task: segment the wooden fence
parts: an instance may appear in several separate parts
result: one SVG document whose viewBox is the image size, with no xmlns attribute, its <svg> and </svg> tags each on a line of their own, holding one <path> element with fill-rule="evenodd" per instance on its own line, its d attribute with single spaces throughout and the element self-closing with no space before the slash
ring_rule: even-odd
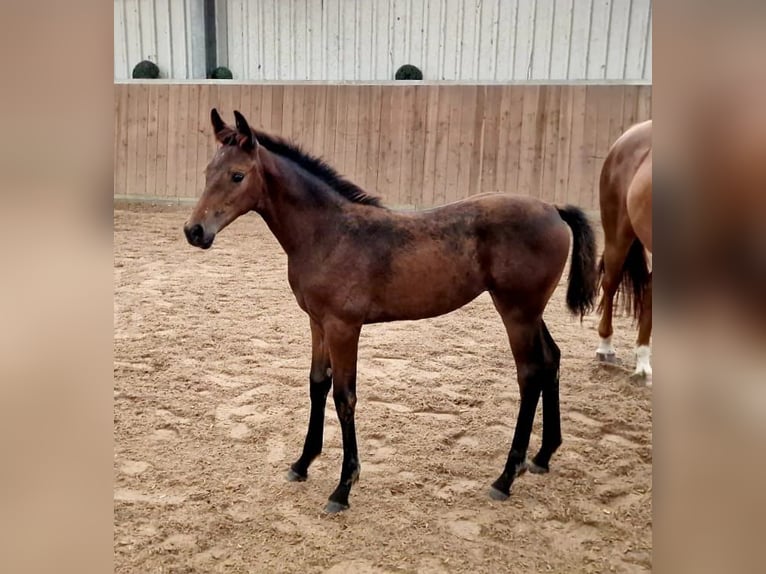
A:
<svg viewBox="0 0 766 574">
<path fill-rule="evenodd" d="M 594 210 L 598 203 L 598 174 L 611 143 L 631 124 L 651 117 L 652 98 L 651 85 L 346 85 L 301 84 L 139 83 L 115 83 L 114 193 L 116 198 L 158 198 L 174 201 L 199 197 L 204 187 L 204 169 L 216 148 L 208 113 L 216 106 L 228 122 L 233 123 L 233 109 L 242 111 L 254 127 L 296 140 L 308 151 L 324 157 L 336 169 L 363 188 L 381 196 L 387 205 L 429 207 L 487 191 L 509 191 Z"/>
</svg>

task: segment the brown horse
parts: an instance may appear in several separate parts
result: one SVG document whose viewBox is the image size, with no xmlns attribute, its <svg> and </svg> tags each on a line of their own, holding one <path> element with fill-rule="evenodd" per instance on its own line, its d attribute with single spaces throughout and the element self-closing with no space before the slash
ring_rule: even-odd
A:
<svg viewBox="0 0 766 574">
<path fill-rule="evenodd" d="M 583 213 L 575 207 L 557 208 L 534 199 L 487 193 L 424 212 L 397 212 L 383 207 L 379 200 L 338 175 L 331 167 L 287 142 L 251 129 L 243 116 L 235 111 L 236 129 L 226 125 L 214 108 L 211 117 L 216 138 L 221 144 L 206 170 L 206 188 L 183 229 L 190 244 L 207 250 L 218 232 L 244 213 L 255 211 L 262 217 L 287 254 L 289 283 L 301 309 L 309 315 L 312 338 L 312 357 L 309 377 L 310 417 L 302 454 L 288 472 L 288 480 L 305 481 L 311 461 L 322 452 L 325 403 L 331 389 L 342 432 L 343 459 L 339 485 L 330 496 L 326 511 L 335 512 L 348 508 L 350 491 L 360 472 L 354 421 L 358 340 L 363 325 L 377 322 L 420 319 L 442 315 L 465 305 L 488 290 L 505 326 L 516 365 L 521 402 L 513 440 L 505 468 L 489 492 L 496 499 L 508 498 L 513 479 L 525 470 L 544 473 L 561 441 L 559 402 L 559 371 L 560 353 L 543 320 L 543 312 L 563 273 L 570 244 L 568 225 L 573 231 L 573 254 L 566 301 L 571 312 L 582 315 L 592 308 L 598 286 L 594 234 Z M 543 431 L 541 448 L 532 461 L 525 462 L 536 406 L 542 395 Z"/>
<path fill-rule="evenodd" d="M 652 275 L 647 262 L 646 251 L 652 251 L 652 155 L 651 140 L 652 120 L 632 126 L 613 144 L 604 163 L 600 178 L 600 206 L 605 245 L 599 268 L 603 293 L 599 308 L 601 315 L 598 331 L 601 338 L 596 357 L 605 362 L 614 362 L 616 356 L 611 341 L 613 330 L 612 321 L 614 296 L 619 291 L 625 307 L 639 323 L 636 353 L 635 375 L 651 380 L 650 343 L 652 324 Z"/>
</svg>

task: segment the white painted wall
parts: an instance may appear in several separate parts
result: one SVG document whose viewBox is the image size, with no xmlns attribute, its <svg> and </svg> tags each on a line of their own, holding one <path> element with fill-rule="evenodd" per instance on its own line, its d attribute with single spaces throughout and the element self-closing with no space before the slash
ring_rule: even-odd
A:
<svg viewBox="0 0 766 574">
<path fill-rule="evenodd" d="M 528 80 L 619 80 L 652 82 L 651 20 L 652 0 L 217 0 L 219 19 L 219 60 L 224 58 L 238 80 L 291 81 L 295 80 L 366 81 L 391 80 L 398 66 L 411 62 L 423 71 L 425 79 L 474 82 Z M 198 23 L 193 5 L 201 6 L 202 0 L 115 0 L 115 78 L 128 78 L 133 65 L 145 57 L 157 62 L 165 76 L 180 79 L 204 76 L 204 39 L 192 41 L 202 25 L 200 7 Z"/>
<path fill-rule="evenodd" d="M 130 78 L 135 65 L 146 58 L 159 66 L 162 78 L 184 79 L 205 77 L 205 59 L 203 29 L 204 25 L 201 0 L 114 0 L 114 79 Z M 197 41 L 192 41 L 196 34 Z"/>
<path fill-rule="evenodd" d="M 479 81 L 544 80 L 651 80 L 651 0 L 226 0 L 229 66 L 239 80 L 389 80 L 401 64 L 410 63 L 419 66 L 428 80 Z"/>
</svg>

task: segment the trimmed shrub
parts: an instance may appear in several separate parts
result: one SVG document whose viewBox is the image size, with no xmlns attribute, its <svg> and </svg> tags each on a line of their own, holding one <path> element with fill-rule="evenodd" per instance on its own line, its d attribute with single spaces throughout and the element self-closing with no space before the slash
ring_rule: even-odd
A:
<svg viewBox="0 0 766 574">
<path fill-rule="evenodd" d="M 132 78 L 137 79 L 157 79 L 160 75 L 160 70 L 156 64 L 148 60 L 145 60 L 138 63 L 134 68 L 132 72 Z"/>
<path fill-rule="evenodd" d="M 395 76 L 395 80 L 423 80 L 423 75 L 420 69 L 413 65 L 407 64 L 402 66 L 396 71 Z"/>
<path fill-rule="evenodd" d="M 220 66 L 211 71 L 209 77 L 211 79 L 233 79 L 233 75 L 230 69 L 224 66 Z"/>
</svg>

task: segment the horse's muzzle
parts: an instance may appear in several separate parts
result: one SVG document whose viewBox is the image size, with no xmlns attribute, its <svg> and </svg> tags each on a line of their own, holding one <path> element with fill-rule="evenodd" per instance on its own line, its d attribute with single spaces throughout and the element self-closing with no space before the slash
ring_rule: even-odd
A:
<svg viewBox="0 0 766 574">
<path fill-rule="evenodd" d="M 206 249 L 210 248 L 215 238 L 215 234 L 206 235 L 204 228 L 199 224 L 189 226 L 188 224 L 184 226 L 184 232 L 188 242 L 193 246 L 198 247 L 202 249 Z"/>
</svg>

